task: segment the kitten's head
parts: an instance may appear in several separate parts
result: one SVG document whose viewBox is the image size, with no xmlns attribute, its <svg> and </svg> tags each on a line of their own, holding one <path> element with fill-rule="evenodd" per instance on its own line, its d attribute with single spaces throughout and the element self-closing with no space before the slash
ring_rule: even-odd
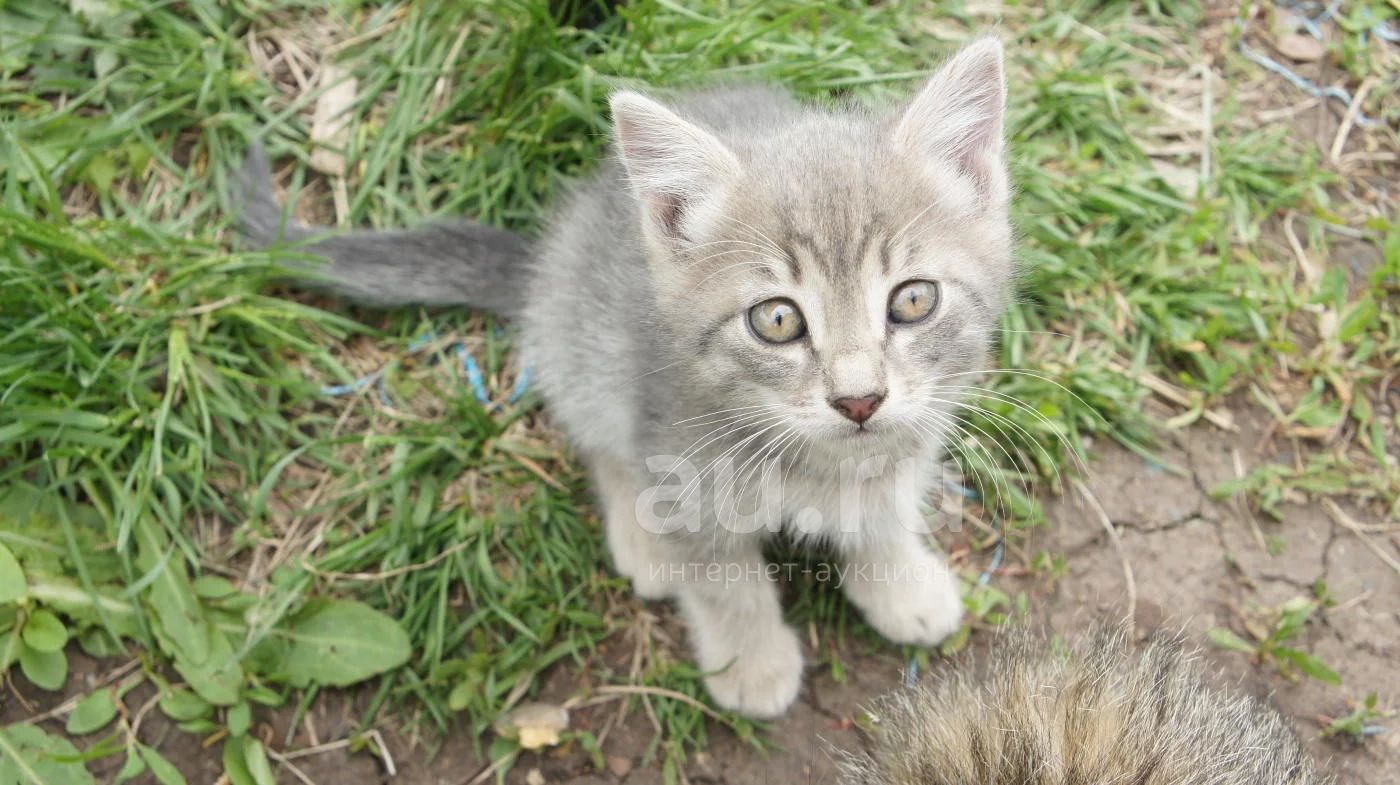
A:
<svg viewBox="0 0 1400 785">
<path fill-rule="evenodd" d="M 635 93 L 621 92 L 611 99 L 620 153 L 637 198 L 658 297 L 659 318 L 690 359 L 689 365 L 714 408 L 767 417 L 820 445 L 872 445 L 893 440 L 907 442 L 943 433 L 959 386 L 971 384 L 971 373 L 983 367 L 1012 278 L 1008 202 L 1010 190 L 1003 152 L 1004 82 L 1001 44 L 989 39 L 970 45 L 950 60 L 907 105 L 887 114 L 772 105 L 787 100 L 770 93 L 719 94 L 671 109 Z"/>
</svg>

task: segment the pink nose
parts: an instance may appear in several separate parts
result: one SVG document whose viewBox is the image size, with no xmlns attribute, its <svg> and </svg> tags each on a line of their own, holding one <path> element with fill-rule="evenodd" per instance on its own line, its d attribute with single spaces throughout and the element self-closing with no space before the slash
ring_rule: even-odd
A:
<svg viewBox="0 0 1400 785">
<path fill-rule="evenodd" d="M 861 397 L 844 397 L 831 400 L 830 404 L 845 417 L 858 424 L 862 424 L 870 419 L 883 400 L 884 395 L 876 394 L 871 394 Z"/>
</svg>

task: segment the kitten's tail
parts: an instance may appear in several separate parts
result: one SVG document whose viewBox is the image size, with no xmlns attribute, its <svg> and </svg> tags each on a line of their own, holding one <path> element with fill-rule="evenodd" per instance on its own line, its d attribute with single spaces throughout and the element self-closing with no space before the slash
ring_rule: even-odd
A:
<svg viewBox="0 0 1400 785">
<path fill-rule="evenodd" d="M 432 224 L 415 230 L 341 232 L 283 220 L 283 212 L 275 197 L 267 156 L 261 144 L 253 146 L 237 178 L 237 200 L 243 205 L 238 220 L 242 233 L 262 247 L 282 242 L 295 246 L 296 251 L 326 257 L 328 265 L 288 263 L 312 274 L 306 284 L 364 303 L 385 307 L 411 304 L 434 305 L 466 305 L 486 309 L 508 317 L 517 314 L 524 303 L 526 278 L 531 258 L 528 241 L 522 236 L 469 221 Z"/>
</svg>

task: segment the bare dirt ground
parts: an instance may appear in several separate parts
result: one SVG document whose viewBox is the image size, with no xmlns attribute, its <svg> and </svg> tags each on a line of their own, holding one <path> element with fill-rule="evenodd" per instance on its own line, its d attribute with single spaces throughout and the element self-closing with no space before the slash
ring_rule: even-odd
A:
<svg viewBox="0 0 1400 785">
<path fill-rule="evenodd" d="M 1268 460 L 1290 460 L 1287 454 L 1271 454 L 1262 424 L 1241 417 L 1238 434 L 1200 425 L 1178 433 L 1161 447 L 1161 466 L 1111 444 L 1096 444 L 1088 483 L 1122 544 L 1120 553 L 1095 506 L 1074 494 L 1048 501 L 1049 527 L 1034 532 L 1024 550 L 1064 554 L 1069 569 L 1058 578 L 1016 576 L 1010 568 L 994 584 L 1011 594 L 1026 592 L 1030 619 L 1057 633 L 1073 633 L 1102 618 L 1122 618 L 1130 608 L 1140 633 L 1164 626 L 1186 629 L 1223 682 L 1269 702 L 1288 717 L 1314 753 L 1346 782 L 1380 785 L 1400 779 L 1400 727 L 1362 743 L 1321 738 L 1322 718 L 1344 715 L 1369 692 L 1378 692 L 1383 708 L 1400 703 L 1400 575 L 1318 504 L 1285 504 L 1283 521 L 1255 520 L 1236 502 L 1212 500 L 1209 490 L 1236 476 L 1236 451 L 1246 471 Z M 838 683 L 829 668 L 811 667 L 801 701 L 767 733 L 770 750 L 758 751 L 715 724 L 707 750 L 691 757 L 680 776 L 691 783 L 774 785 L 828 783 L 836 778 L 836 750 L 857 748 L 862 741 L 853 721 L 869 699 L 900 686 L 906 666 L 893 646 L 867 651 L 853 643 L 840 653 L 847 677 Z M 300 775 L 282 767 L 278 781 L 338 785 L 453 785 L 494 779 L 473 740 L 464 730 L 455 733 L 435 756 L 392 729 L 393 718 L 381 720 L 397 775 L 369 755 L 340 748 L 294 760 Z M 643 709 L 620 715 L 620 701 L 574 710 L 571 725 L 602 738 L 605 767 L 599 770 L 577 742 L 521 757 L 505 778 L 511 782 L 661 783 L 658 764 L 645 761 L 653 725 Z M 1309 679 L 1291 680 L 1241 654 L 1213 647 L 1204 635 L 1212 627 L 1230 627 L 1248 639 L 1240 620 L 1257 607 L 1274 607 L 1294 597 L 1312 597 L 1316 581 L 1325 581 L 1335 604 L 1319 611 L 1295 645 L 1318 656 L 1343 677 L 1340 688 Z M 149 713 L 140 735 L 178 763 L 191 783 L 219 783 L 218 746 L 201 747 L 169 728 L 159 712 Z M 321 700 L 290 746 L 304 747 L 353 734 L 359 716 L 354 695 Z M 624 661 L 633 647 L 628 637 L 650 627 L 677 640 L 683 634 L 666 606 L 637 604 L 631 610 L 639 624 L 614 639 L 602 656 Z M 572 664 L 556 668 L 538 698 L 560 702 L 577 693 L 586 676 Z M 974 635 L 970 648 L 951 659 L 933 661 L 932 669 L 967 668 L 995 638 L 985 629 Z M 264 718 L 258 730 L 272 749 L 287 749 L 286 711 Z M 107 668 L 85 660 L 69 691 L 81 692 Z M 1400 557 L 1400 540 L 1393 531 L 1366 535 L 1392 557 Z M 11 700 L 0 723 L 21 719 L 26 710 Z M 1162 468 L 1168 463 L 1185 468 L 1187 477 Z M 56 697 L 32 709 L 36 714 L 59 702 Z M 127 704 L 140 707 L 144 699 L 138 692 Z M 956 535 L 944 545 L 958 547 Z"/>
</svg>

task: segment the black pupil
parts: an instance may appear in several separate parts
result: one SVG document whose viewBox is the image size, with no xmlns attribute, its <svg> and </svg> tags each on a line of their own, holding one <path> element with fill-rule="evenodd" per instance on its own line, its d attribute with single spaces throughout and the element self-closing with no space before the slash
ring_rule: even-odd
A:
<svg viewBox="0 0 1400 785">
<path fill-rule="evenodd" d="M 909 294 L 908 299 L 911 306 L 916 306 L 920 298 L 920 293 L 912 287 L 908 290 Z"/>
</svg>

